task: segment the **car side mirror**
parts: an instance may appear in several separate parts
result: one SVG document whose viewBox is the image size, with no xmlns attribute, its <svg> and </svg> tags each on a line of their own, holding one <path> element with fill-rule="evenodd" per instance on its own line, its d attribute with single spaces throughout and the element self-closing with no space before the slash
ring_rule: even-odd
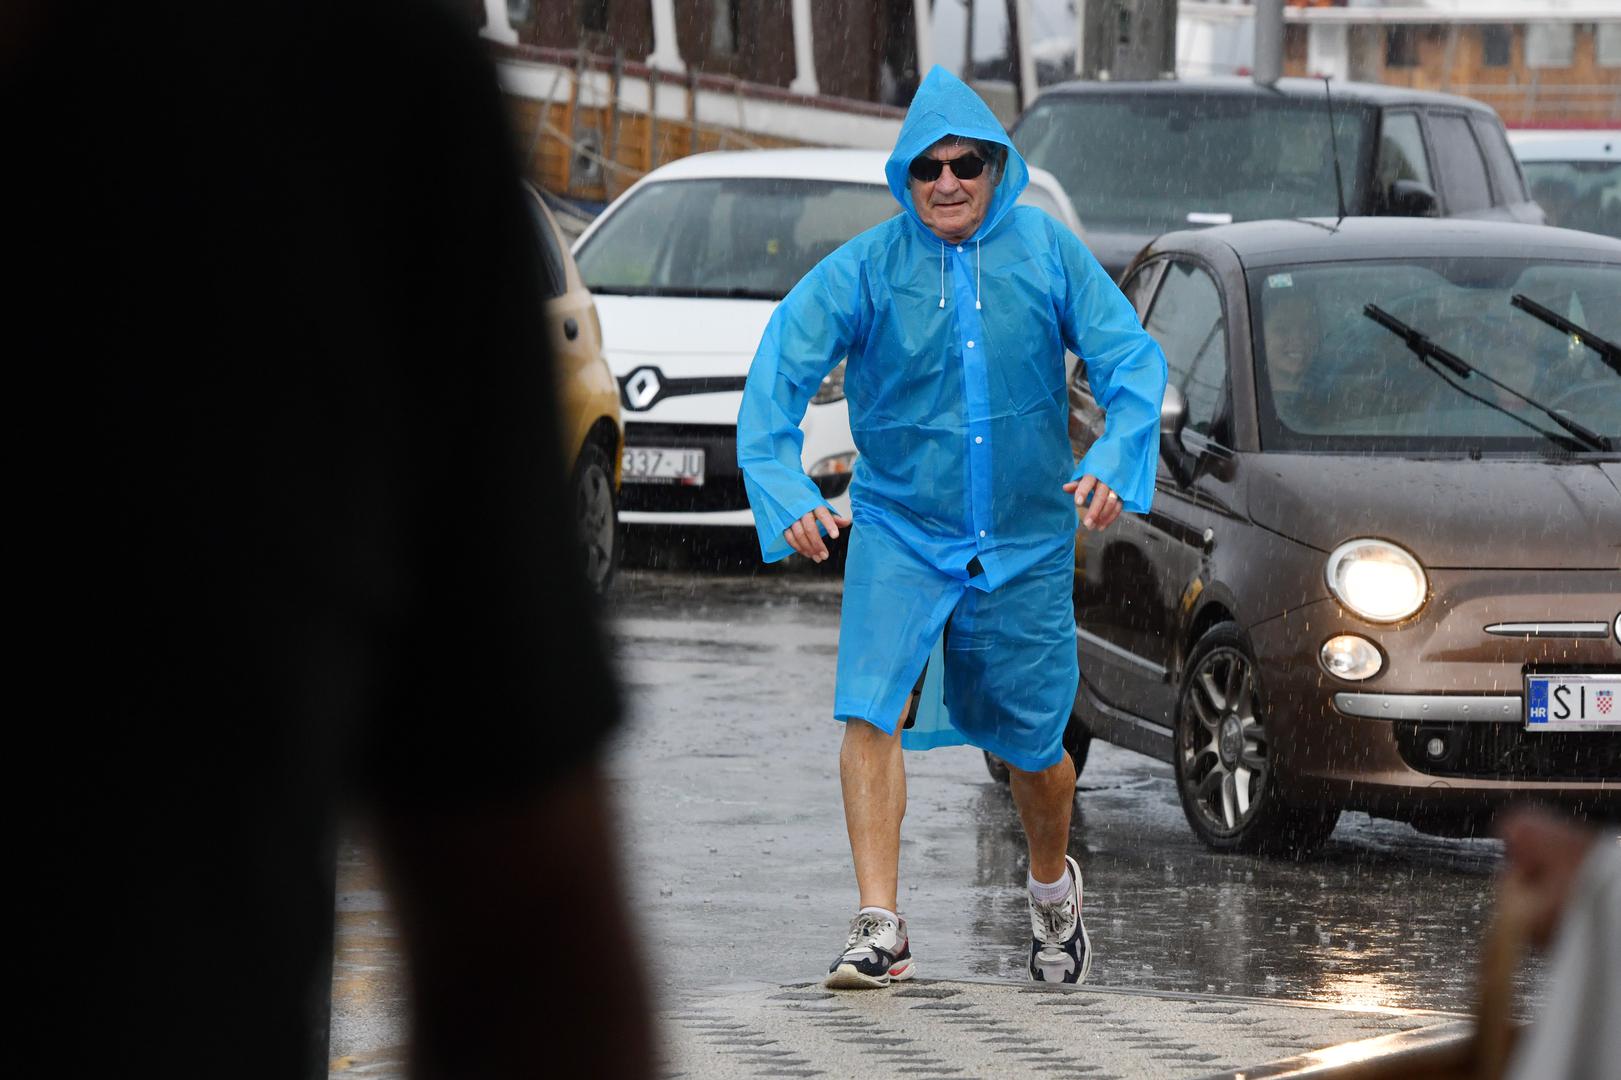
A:
<svg viewBox="0 0 1621 1080">
<path fill-rule="evenodd" d="M 1393 216 L 1434 216 L 1438 209 L 1438 200 L 1434 191 L 1419 181 L 1408 179 L 1398 179 L 1391 184 L 1386 198 L 1386 213 Z"/>
<path fill-rule="evenodd" d="M 1160 453 L 1172 475 L 1181 486 L 1190 483 L 1195 457 L 1187 451 L 1183 444 L 1182 435 L 1187 419 L 1187 407 L 1185 397 L 1180 389 L 1172 385 L 1167 385 L 1162 403 L 1160 415 Z"/>
</svg>

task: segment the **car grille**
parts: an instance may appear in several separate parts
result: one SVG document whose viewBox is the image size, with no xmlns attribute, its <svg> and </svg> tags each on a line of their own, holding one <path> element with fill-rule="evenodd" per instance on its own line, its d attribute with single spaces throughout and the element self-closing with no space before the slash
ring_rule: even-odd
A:
<svg viewBox="0 0 1621 1080">
<path fill-rule="evenodd" d="M 1589 781 L 1618 778 L 1616 762 L 1621 759 L 1621 734 L 1602 732 L 1528 732 L 1515 723 L 1432 723 L 1397 721 L 1395 727 L 1399 750 L 1406 763 L 1417 771 L 1439 776 L 1488 780 Z M 1438 758 L 1431 758 L 1426 746 L 1434 736 L 1443 739 L 1447 750 Z"/>
<path fill-rule="evenodd" d="M 741 474 L 736 463 L 735 428 L 724 425 L 647 423 L 628 421 L 625 436 L 627 446 L 652 446 L 702 449 L 705 454 L 705 482 L 701 487 L 670 484 L 623 483 L 618 507 L 623 511 L 656 512 L 719 512 L 749 509 Z"/>
</svg>

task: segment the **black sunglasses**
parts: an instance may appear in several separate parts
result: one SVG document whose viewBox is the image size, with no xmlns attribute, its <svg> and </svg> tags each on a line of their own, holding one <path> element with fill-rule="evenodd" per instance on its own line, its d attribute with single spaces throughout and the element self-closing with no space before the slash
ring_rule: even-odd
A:
<svg viewBox="0 0 1621 1080">
<path fill-rule="evenodd" d="M 944 161 L 926 156 L 920 156 L 912 160 L 908 167 L 909 174 L 918 181 L 927 183 L 937 181 L 941 175 L 943 167 L 949 166 L 952 173 L 959 180 L 970 180 L 980 176 L 986 165 L 986 161 L 978 155 L 969 153 L 948 161 Z"/>
</svg>

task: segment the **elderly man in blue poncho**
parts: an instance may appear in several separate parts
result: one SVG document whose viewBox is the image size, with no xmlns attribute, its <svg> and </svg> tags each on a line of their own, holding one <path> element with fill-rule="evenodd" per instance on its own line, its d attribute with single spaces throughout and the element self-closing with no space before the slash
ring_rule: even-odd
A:
<svg viewBox="0 0 1621 1080">
<path fill-rule="evenodd" d="M 834 713 L 845 725 L 840 760 L 845 812 L 861 903 L 844 949 L 829 967 L 828 987 L 882 987 L 916 973 L 906 924 L 897 911 L 899 839 L 907 792 L 901 750 L 972 744 L 1005 760 L 1029 847 L 1032 978 L 1073 983 L 1084 981 L 1093 953 L 1081 916 L 1081 868 L 1066 852 L 1076 773 L 1061 741 L 1079 681 L 1071 595 L 1077 515 L 1086 528 L 1105 529 L 1123 509 L 1146 513 L 1152 496 L 1166 361 L 1122 294 L 1074 234 L 1037 208 L 1015 205 L 1029 172 L 1001 126 L 973 91 L 938 66 L 923 80 L 885 169 L 903 213 L 857 236 L 814 267 L 775 310 L 752 364 L 738 419 L 738 456 L 767 562 L 796 552 L 820 562 L 828 557 L 826 540 L 849 528 Z M 858 460 L 851 490 L 852 520 L 837 517 L 802 469 L 800 421 L 821 380 L 841 359 Z M 1107 419 L 1106 431 L 1076 466 L 1067 434 L 1066 346 L 1081 358 Z"/>
</svg>

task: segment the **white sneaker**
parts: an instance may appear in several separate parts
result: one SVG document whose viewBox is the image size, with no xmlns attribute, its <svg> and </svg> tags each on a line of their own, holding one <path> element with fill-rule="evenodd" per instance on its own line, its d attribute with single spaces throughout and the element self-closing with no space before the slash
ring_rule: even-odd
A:
<svg viewBox="0 0 1621 1080">
<path fill-rule="evenodd" d="M 1066 897 L 1051 903 L 1041 903 L 1030 897 L 1032 940 L 1029 968 L 1031 976 L 1036 981 L 1078 984 L 1084 982 L 1089 972 L 1092 959 L 1090 940 L 1081 917 L 1081 872 L 1073 857 L 1065 856 L 1072 880 L 1071 890 Z"/>
<path fill-rule="evenodd" d="M 852 921 L 845 949 L 833 962 L 824 981 L 825 987 L 856 989 L 886 987 L 892 982 L 911 979 L 915 972 L 904 918 L 893 920 L 871 912 L 859 912 Z"/>
</svg>

